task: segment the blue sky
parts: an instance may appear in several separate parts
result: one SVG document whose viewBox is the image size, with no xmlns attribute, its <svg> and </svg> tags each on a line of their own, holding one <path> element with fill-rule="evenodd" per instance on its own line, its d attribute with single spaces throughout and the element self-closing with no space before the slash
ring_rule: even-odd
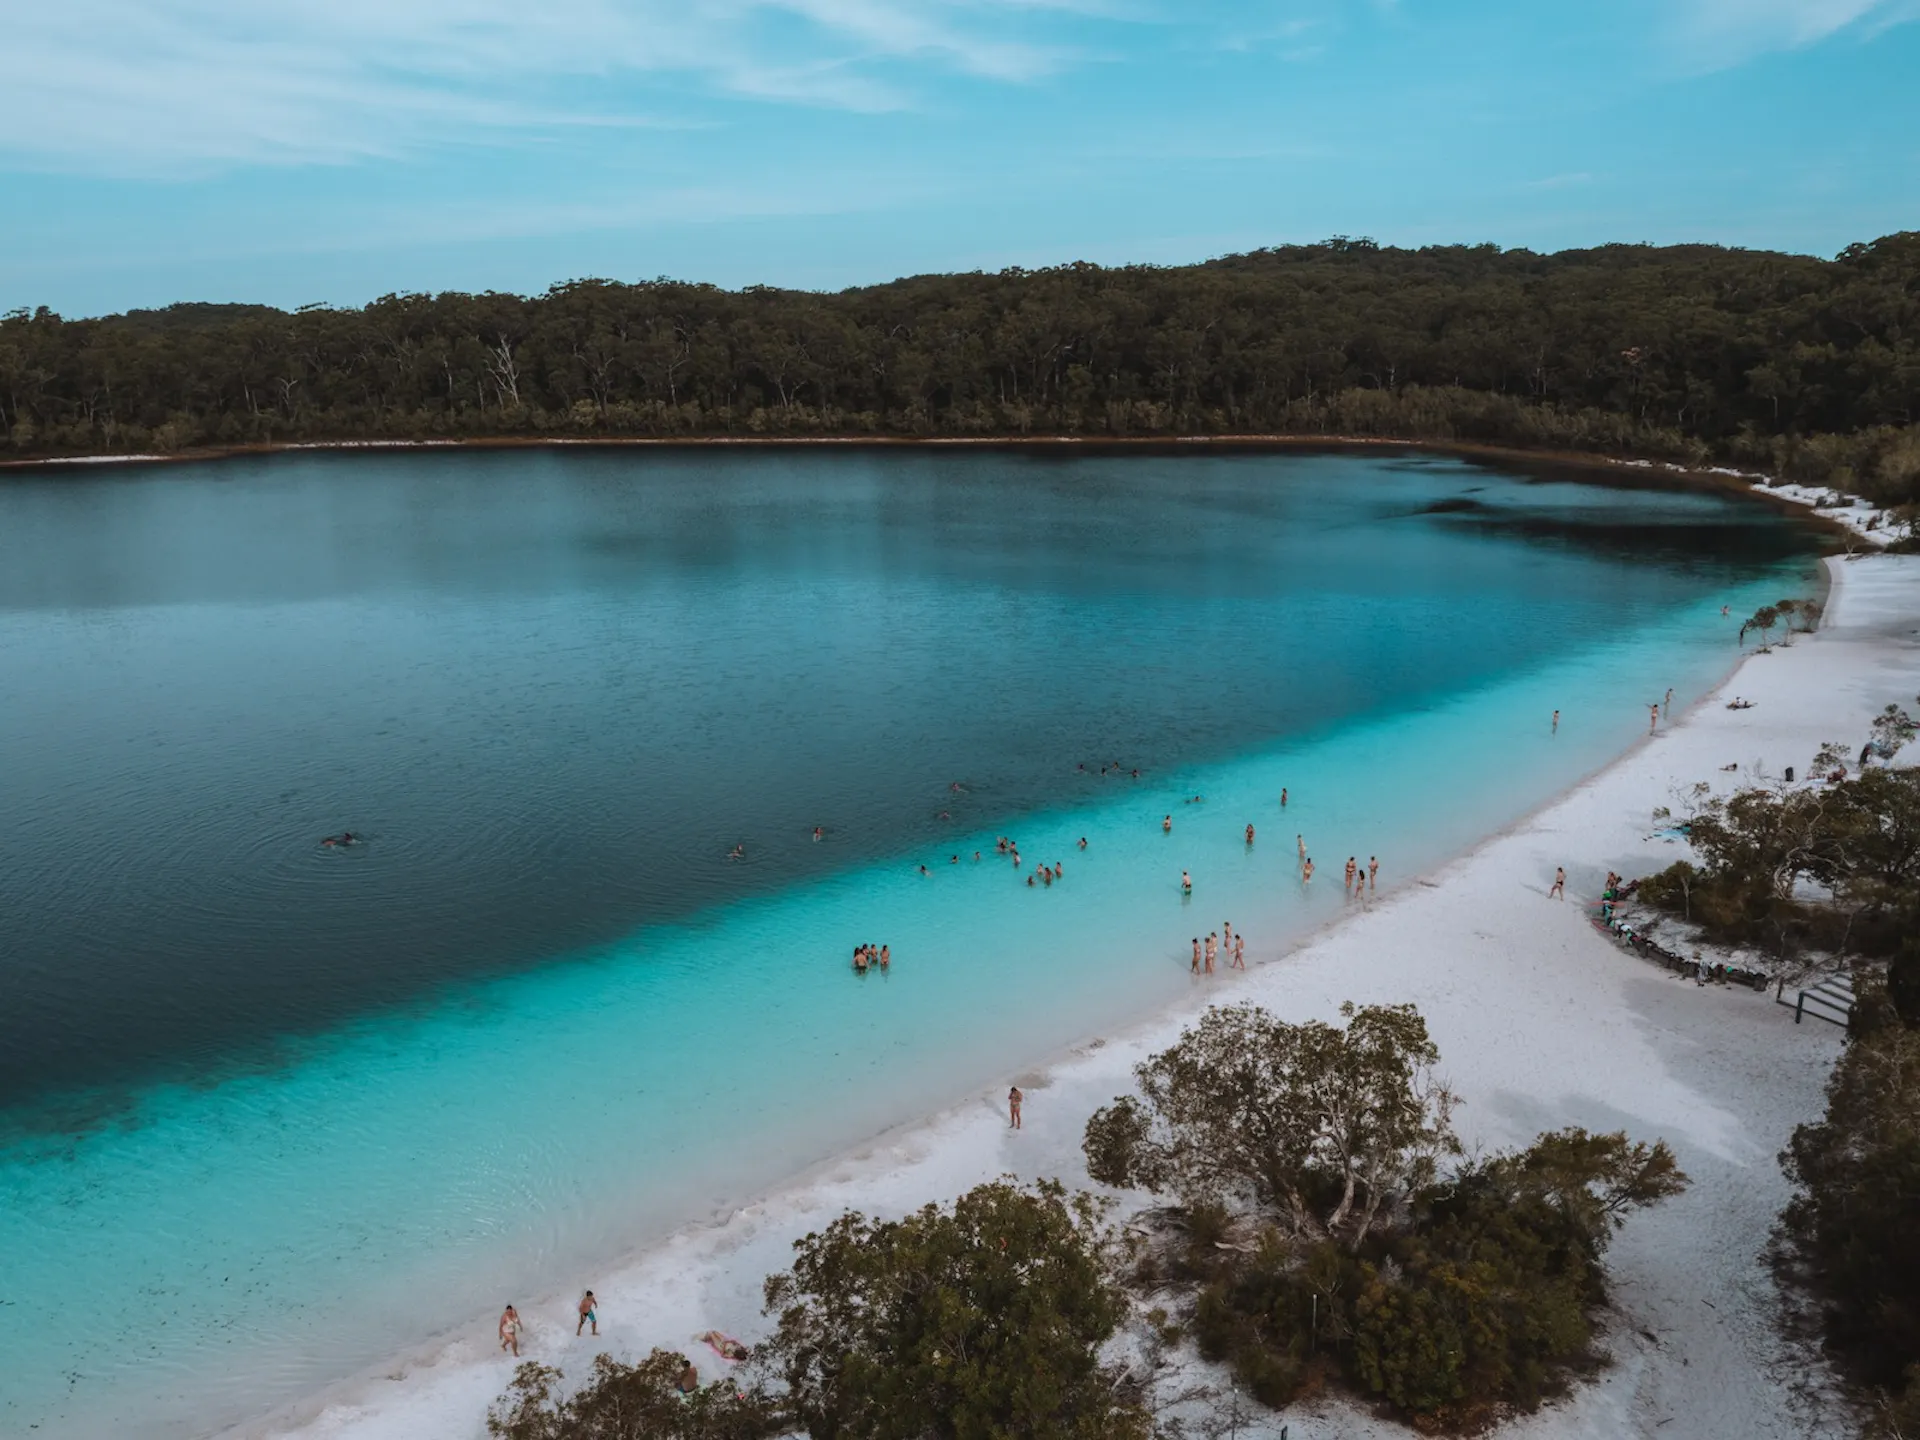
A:
<svg viewBox="0 0 1920 1440">
<path fill-rule="evenodd" d="M 0 309 L 43 303 L 76 315 L 186 299 L 358 303 L 390 290 L 533 290 L 583 274 L 835 288 L 909 273 L 1093 260 L 1174 262 L 1342 233 L 1402 244 L 1487 241 L 1545 249 L 1610 241 L 1706 241 L 1829 253 L 1854 240 L 1920 226 L 1920 0 L 781 0 L 0 0 Z"/>
</svg>

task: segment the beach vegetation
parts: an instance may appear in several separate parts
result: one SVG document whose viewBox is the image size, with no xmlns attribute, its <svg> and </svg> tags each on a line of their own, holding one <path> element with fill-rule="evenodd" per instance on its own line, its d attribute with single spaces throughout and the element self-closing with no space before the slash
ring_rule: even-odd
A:
<svg viewBox="0 0 1920 1440">
<path fill-rule="evenodd" d="M 1818 1302 L 1830 1353 L 1878 1399 L 1872 1408 L 1876 1432 L 1892 1437 L 1920 1435 L 1920 1002 L 1920 953 L 1912 936 L 1906 940 L 1908 990 L 1903 998 L 1871 979 L 1862 984 L 1849 1041 L 1828 1082 L 1826 1111 L 1820 1121 L 1798 1127 L 1780 1161 L 1797 1189 L 1781 1223 L 1789 1257 Z"/>
<path fill-rule="evenodd" d="M 1702 797 L 1681 827 L 1697 859 L 1681 861 L 1639 882 L 1638 898 L 1656 907 L 1681 914 L 1715 942 L 1765 945 L 1784 961 L 1808 951 L 1890 963 L 1896 972 L 1890 981 L 1897 993 L 1905 994 L 1907 954 L 1920 930 L 1920 771 L 1881 764 L 1829 784 L 1785 789 L 1747 788 L 1727 797 Z M 1898 749 L 1911 722 L 1897 706 L 1877 718 L 1862 754 Z M 1815 772 L 1837 773 L 1846 769 L 1834 745 L 1815 756 Z"/>
<path fill-rule="evenodd" d="M 777 1381 L 790 1424 L 818 1440 L 882 1440 L 908 1436 L 942 1440 L 982 1440 L 1013 1435 L 1046 1440 L 1147 1440 L 1151 1422 L 1120 1375 L 1102 1361 L 1099 1351 L 1130 1311 L 1117 1279 L 1118 1255 L 1099 1202 L 1048 1181 L 1025 1187 L 1002 1181 L 976 1187 L 947 1207 L 930 1205 L 898 1221 L 877 1221 L 853 1212 L 796 1243 L 793 1268 L 766 1281 L 765 1299 L 777 1327 L 756 1355 Z"/>
<path fill-rule="evenodd" d="M 1550 254 L 1457 244 L 1405 249 L 1344 240 L 1267 248 L 1181 267 L 1072 265 L 910 278 L 831 294 L 655 281 L 571 280 L 539 294 L 391 294 L 358 308 L 188 304 L 85 320 L 27 308 L 0 317 L 0 454 L 145 453 L 307 441 L 653 437 L 1071 437 L 1120 440 L 1175 436 L 1301 435 L 1476 444 L 1735 467 L 1895 506 L 1919 501 L 1920 231 L 1851 246 L 1832 259 L 1705 246 L 1612 245 Z"/>
<path fill-rule="evenodd" d="M 1343 1028 L 1321 1022 L 1285 1023 L 1255 1005 L 1212 1007 L 1169 1048 L 1136 1067 L 1139 1094 L 1120 1097 L 1089 1119 L 1083 1145 L 1092 1178 L 1105 1184 L 1175 1194 L 1190 1207 L 1240 1200 L 1282 1216 L 1290 1231 L 1338 1237 L 1357 1250 L 1386 1211 L 1434 1178 L 1440 1159 L 1459 1150 L 1450 1122 L 1455 1097 L 1434 1076 L 1438 1053 L 1417 1010 L 1411 1005 L 1342 1007 Z"/>
<path fill-rule="evenodd" d="M 1171 1048 L 1136 1067 L 1141 1092 L 1102 1109 L 1089 1124 L 1085 1149 L 1096 1180 L 1170 1194 L 1208 1241 L 1147 1257 L 1133 1283 L 1162 1289 L 1185 1284 L 1191 1296 L 1191 1330 L 1204 1356 L 1226 1364 L 1261 1402 L 1282 1407 L 1332 1382 L 1386 1405 L 1426 1429 L 1475 1429 L 1506 1410 L 1533 1406 L 1591 1364 L 1594 1317 L 1605 1296 L 1604 1250 L 1627 1214 L 1678 1193 L 1687 1183 L 1667 1145 L 1573 1129 L 1542 1135 L 1528 1149 L 1462 1159 L 1448 1119 L 1454 1101 L 1432 1077 L 1439 1055 L 1412 1007 L 1344 1007 L 1345 1030 L 1321 1024 L 1289 1025 L 1246 1005 L 1212 1010 Z"/>
<path fill-rule="evenodd" d="M 509 1388 L 491 1408 L 487 1417 L 487 1433 L 496 1440 L 762 1440 L 786 1432 L 777 1408 L 761 1388 L 726 1379 L 682 1388 L 690 1363 L 683 1354 L 656 1349 L 637 1363 L 627 1365 L 601 1353 L 583 1384 L 568 1391 L 561 1370 L 527 1360 L 518 1367 Z"/>
</svg>

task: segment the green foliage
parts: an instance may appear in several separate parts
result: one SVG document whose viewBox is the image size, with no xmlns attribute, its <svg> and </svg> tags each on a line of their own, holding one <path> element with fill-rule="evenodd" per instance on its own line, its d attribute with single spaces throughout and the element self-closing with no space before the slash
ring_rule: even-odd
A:
<svg viewBox="0 0 1920 1440">
<path fill-rule="evenodd" d="M 760 1390 L 722 1381 L 683 1394 L 677 1385 L 690 1363 L 684 1355 L 657 1350 L 635 1365 L 621 1364 L 605 1353 L 597 1357 L 591 1376 L 573 1395 L 561 1395 L 562 1371 L 530 1361 L 520 1365 L 508 1390 L 489 1411 L 486 1429 L 495 1440 L 760 1440 L 786 1432 L 775 1409 Z"/>
<path fill-rule="evenodd" d="M 1827 1111 L 1820 1122 L 1798 1128 L 1781 1162 L 1799 1190 L 1784 1216 L 1786 1228 L 1810 1263 L 1826 1303 L 1830 1345 L 1869 1382 L 1893 1392 L 1888 1402 L 1894 1433 L 1909 1433 L 1920 1414 L 1920 1023 L 1920 1017 L 1908 1012 L 1905 1023 L 1883 1024 L 1853 1035 L 1829 1081 Z"/>
<path fill-rule="evenodd" d="M 1360 1245 L 1383 1210 L 1433 1179 L 1439 1157 L 1458 1150 L 1450 1122 L 1452 1096 L 1432 1078 L 1438 1054 L 1416 1009 L 1408 1005 L 1355 1007 L 1343 1005 L 1344 1029 L 1319 1022 L 1289 1024 L 1252 1005 L 1211 1008 L 1170 1048 L 1135 1067 L 1141 1096 L 1119 1098 L 1090 1118 L 1083 1143 L 1091 1175 L 1104 1182 L 1175 1193 L 1192 1206 L 1245 1194 L 1263 1208 L 1283 1210 L 1295 1231 L 1317 1228 Z"/>
<path fill-rule="evenodd" d="M 876 1222 L 854 1213 L 796 1243 L 793 1269 L 766 1282 L 767 1308 L 779 1316 L 777 1331 L 762 1353 L 786 1384 L 792 1417 L 816 1440 L 891 1440 L 894 1436 L 986 1440 L 1015 1435 L 1042 1440 L 1143 1440 L 1150 1428 L 1142 1412 L 1120 1396 L 1096 1353 L 1125 1314 L 1125 1300 L 1109 1275 L 1107 1244 L 1093 1200 L 1045 1182 L 1025 1190 L 1004 1182 L 979 1186 L 946 1210 L 932 1205 L 898 1222 Z"/>
<path fill-rule="evenodd" d="M 1612 246 L 1547 255 L 1488 246 L 1399 249 L 1341 241 L 1267 249 L 1183 268 L 1070 266 L 922 277 L 830 294 L 654 282 L 569 281 L 532 298 L 501 294 L 387 295 L 360 309 L 183 306 L 83 321 L 24 309 L 0 319 L 0 452 L 144 451 L 320 439 L 750 435 L 785 436 L 1335 434 L 1735 462 L 1811 485 L 1849 486 L 1884 504 L 1920 500 L 1920 233 L 1853 246 L 1834 260 L 1701 246 Z"/>
<path fill-rule="evenodd" d="M 1499 1406 L 1530 1407 L 1555 1389 L 1590 1349 L 1594 1308 L 1605 1298 L 1601 1261 L 1613 1229 L 1625 1213 L 1679 1193 L 1687 1184 L 1665 1144 L 1636 1145 L 1623 1136 L 1569 1130 L 1545 1135 L 1526 1151 L 1494 1156 L 1424 1190 L 1408 1222 L 1376 1233 L 1358 1253 L 1327 1241 L 1287 1242 L 1274 1232 L 1251 1259 L 1222 1269 L 1197 1299 L 1195 1325 L 1204 1354 L 1231 1362 L 1244 1383 L 1270 1405 L 1291 1403 L 1314 1381 L 1316 1366 L 1332 1367 L 1348 1384 L 1430 1428 L 1472 1428 Z"/>
<path fill-rule="evenodd" d="M 1815 945 L 1871 957 L 1902 955 L 1908 938 L 1920 932 L 1920 770 L 1872 766 L 1851 779 L 1830 785 L 1782 791 L 1751 789 L 1704 801 L 1687 822 L 1688 839 L 1701 864 L 1682 862 L 1642 881 L 1638 894 L 1649 903 L 1684 915 L 1717 939 L 1770 943 L 1782 953 L 1795 946 Z M 1824 887 L 1831 899 L 1810 902 L 1799 893 L 1805 881 Z M 1898 736 L 1900 711 L 1876 721 L 1876 732 Z M 1815 759 L 1816 770 L 1836 759 L 1830 744 Z"/>
</svg>

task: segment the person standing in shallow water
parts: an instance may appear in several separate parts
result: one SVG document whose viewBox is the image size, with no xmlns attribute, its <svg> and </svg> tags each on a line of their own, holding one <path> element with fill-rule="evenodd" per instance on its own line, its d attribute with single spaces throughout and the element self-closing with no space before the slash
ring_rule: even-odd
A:
<svg viewBox="0 0 1920 1440">
<path fill-rule="evenodd" d="M 1670 714 L 1670 707 L 1673 694 L 1673 688 L 1669 686 L 1665 693 L 1661 708 L 1662 717 L 1667 718 Z"/>
<path fill-rule="evenodd" d="M 1017 1086 L 1010 1087 L 1008 1098 L 1010 1128 L 1017 1130 L 1022 1129 L 1022 1114 L 1023 1094 Z"/>
<path fill-rule="evenodd" d="M 1657 702 L 1649 705 L 1650 714 L 1649 723 L 1649 734 L 1655 733 L 1660 716 L 1660 708 Z"/>
<path fill-rule="evenodd" d="M 1560 710 L 1554 709 L 1552 716 L 1552 732 L 1557 734 L 1557 731 L 1560 720 Z"/>
<path fill-rule="evenodd" d="M 1377 890 L 1377 872 L 1379 867 L 1377 857 L 1371 856 L 1367 868 L 1368 886 L 1369 890 Z"/>
<path fill-rule="evenodd" d="M 1303 860 L 1302 871 L 1302 877 L 1303 883 L 1311 881 L 1314 871 L 1314 864 L 1310 857 Z"/>
<path fill-rule="evenodd" d="M 1244 957 L 1244 936 L 1236 935 L 1233 941 L 1232 968 L 1245 970 Z"/>
<path fill-rule="evenodd" d="M 1163 833 L 1170 833 L 1172 826 L 1170 813 L 1163 818 Z"/>
<path fill-rule="evenodd" d="M 1255 842 L 1255 826 L 1250 822 L 1246 827 L 1245 834 L 1245 842 L 1248 847 L 1252 847 Z"/>
<path fill-rule="evenodd" d="M 1181 889 L 1184 896 L 1190 896 L 1192 892 L 1192 884 L 1189 872 L 1183 869 L 1181 880 Z"/>
<path fill-rule="evenodd" d="M 1283 787 L 1280 797 L 1280 804 L 1282 808 L 1286 808 L 1288 801 L 1288 791 L 1286 787 Z"/>
<path fill-rule="evenodd" d="M 1202 950 L 1201 943 L 1198 937 L 1194 937 L 1192 943 L 1192 950 L 1191 973 L 1197 975 L 1201 972 Z"/>
</svg>

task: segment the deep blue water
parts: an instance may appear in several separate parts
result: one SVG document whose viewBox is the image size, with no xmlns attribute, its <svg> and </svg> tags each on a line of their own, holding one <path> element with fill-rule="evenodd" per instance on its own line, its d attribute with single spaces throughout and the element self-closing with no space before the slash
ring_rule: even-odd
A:
<svg viewBox="0 0 1920 1440">
<path fill-rule="evenodd" d="M 1186 866 L 1270 942 L 1320 914 L 1290 886 L 1293 830 L 1312 833 L 1325 870 L 1394 839 L 1388 873 L 1436 860 L 1620 752 L 1666 685 L 1697 694 L 1732 661 L 1734 614 L 1809 585 L 1811 537 L 1760 507 L 1725 497 L 1532 478 L 1420 455 L 1040 458 L 1009 453 L 458 452 L 289 457 L 0 483 L 0 1256 L 0 1304 L 35 1316 L 0 1379 L 0 1418 L 84 1433 L 111 1415 L 184 1432 L 314 1386 L 412 1337 L 405 1314 L 339 1331 L 384 1285 L 429 1285 L 454 1306 L 693 1215 L 1185 988 L 1185 931 L 1170 872 Z M 1039 906 L 990 850 L 1006 832 L 1070 874 Z M 848 998 L 845 952 L 868 937 L 894 945 L 896 974 Z M 719 1110 L 706 1071 L 725 1052 L 762 1105 Z M 251 1305 L 275 1319 L 240 1381 L 230 1367 Z M 67 1323 L 58 1299 L 79 1283 L 103 1304 Z M 597 1153 L 610 1131 L 633 1137 L 631 1163 Z M 343 853 L 317 843 L 342 828 L 367 838 Z"/>
</svg>

